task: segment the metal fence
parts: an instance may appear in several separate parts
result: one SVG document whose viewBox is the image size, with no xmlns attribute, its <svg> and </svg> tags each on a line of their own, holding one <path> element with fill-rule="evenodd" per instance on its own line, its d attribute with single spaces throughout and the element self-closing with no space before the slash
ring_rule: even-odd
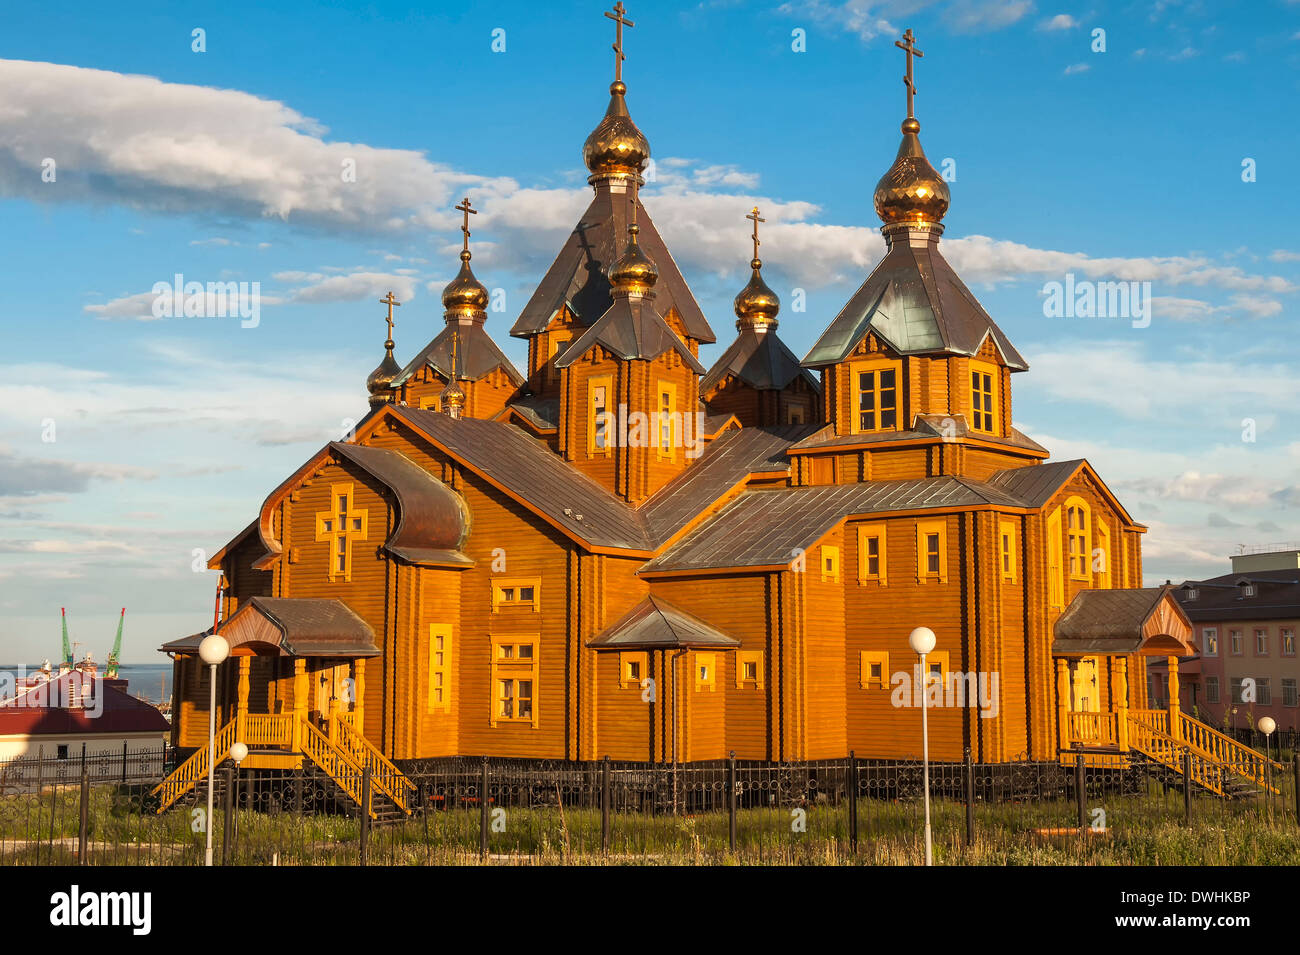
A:
<svg viewBox="0 0 1300 955">
<path fill-rule="evenodd" d="M 339 781 L 312 770 L 239 771 L 227 762 L 218 768 L 212 819 L 208 818 L 206 781 L 162 814 L 151 792 L 159 777 L 95 775 L 91 757 L 82 776 L 33 767 L 39 786 L 9 788 L 0 795 L 0 864 L 202 865 L 209 826 L 218 865 L 393 865 L 561 862 L 591 864 L 724 862 L 917 864 L 923 859 L 924 785 L 920 761 L 847 759 L 790 764 L 730 760 L 677 766 L 618 762 L 552 762 L 464 758 L 419 762 L 403 766 L 414 788 L 403 812 L 368 769 Z M 1181 774 L 1137 755 L 1069 761 L 930 764 L 930 792 L 936 863 L 946 864 L 1082 863 L 1255 864 L 1300 862 L 1300 818 L 1296 815 L 1300 760 L 1270 778 L 1268 787 L 1245 787 L 1230 799 L 1185 784 Z M 345 789 L 358 794 L 374 813 L 364 815 Z"/>
</svg>

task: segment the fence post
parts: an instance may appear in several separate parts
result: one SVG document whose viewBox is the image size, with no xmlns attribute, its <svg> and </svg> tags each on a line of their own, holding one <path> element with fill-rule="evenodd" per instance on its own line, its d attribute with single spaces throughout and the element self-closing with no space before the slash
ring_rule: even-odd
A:
<svg viewBox="0 0 1300 955">
<path fill-rule="evenodd" d="M 728 761 L 729 843 L 731 853 L 735 853 L 737 845 L 737 793 L 736 788 L 737 780 L 736 759 L 734 751 L 730 751 Z"/>
<path fill-rule="evenodd" d="M 485 755 L 482 759 L 480 789 L 479 793 L 480 809 L 480 854 L 485 860 L 488 856 L 489 842 L 489 823 L 488 790 L 489 768 L 488 759 Z"/>
<path fill-rule="evenodd" d="M 83 746 L 83 762 L 81 778 L 79 815 L 78 850 L 78 866 L 87 866 L 88 821 L 89 811 L 89 772 L 84 763 L 84 743 Z"/>
<path fill-rule="evenodd" d="M 602 854 L 608 854 L 610 842 L 611 779 L 611 764 L 609 755 L 604 755 L 602 767 L 602 795 L 601 800 L 602 822 Z"/>
<path fill-rule="evenodd" d="M 1295 792 L 1294 794 L 1296 806 L 1297 825 L 1300 825 L 1300 753 L 1296 753 L 1293 757 L 1294 783 Z"/>
<path fill-rule="evenodd" d="M 361 823 L 360 832 L 359 863 L 362 867 L 368 864 L 368 846 L 370 831 L 370 817 L 372 794 L 371 768 L 368 760 L 362 770 L 361 791 Z"/>
<path fill-rule="evenodd" d="M 221 862 L 223 866 L 229 865 L 231 856 L 234 833 L 234 796 L 235 786 L 232 767 L 226 766 L 224 772 L 225 793 L 223 802 L 224 816 Z"/>
<path fill-rule="evenodd" d="M 1184 795 L 1185 823 L 1189 826 L 1191 825 L 1192 801 L 1192 754 L 1190 748 L 1186 748 L 1183 755 Z"/>
<path fill-rule="evenodd" d="M 127 780 L 127 749 L 128 743 L 124 739 L 122 754 L 122 772 L 121 781 L 124 786 Z"/>
<path fill-rule="evenodd" d="M 974 773 L 971 749 L 966 747 L 964 753 L 964 787 L 966 806 L 966 846 L 972 846 L 974 841 Z"/>
<path fill-rule="evenodd" d="M 1085 797 L 1085 776 L 1084 755 L 1081 748 L 1076 752 L 1075 771 L 1075 786 L 1078 828 L 1082 831 L 1086 828 Z"/>
<path fill-rule="evenodd" d="M 858 767 L 855 752 L 850 750 L 849 759 L 849 775 L 848 781 L 849 799 L 849 830 L 851 851 L 856 855 L 858 848 Z"/>
</svg>

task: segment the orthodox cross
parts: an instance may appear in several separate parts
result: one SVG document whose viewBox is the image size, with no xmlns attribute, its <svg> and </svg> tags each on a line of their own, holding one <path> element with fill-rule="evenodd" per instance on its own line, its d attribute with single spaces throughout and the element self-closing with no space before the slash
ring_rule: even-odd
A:
<svg viewBox="0 0 1300 955">
<path fill-rule="evenodd" d="M 626 11 L 621 0 L 615 4 L 613 12 L 605 12 L 604 16 L 616 21 L 616 41 L 612 48 L 616 54 L 616 61 L 615 82 L 621 82 L 621 64 L 626 58 L 623 52 L 622 42 L 624 25 L 631 28 L 636 24 L 624 17 Z"/>
<path fill-rule="evenodd" d="M 907 118 L 914 118 L 914 102 L 915 88 L 913 78 L 913 57 L 923 57 L 924 53 L 915 47 L 914 38 L 911 28 L 904 33 L 904 40 L 895 42 L 896 46 L 905 51 L 906 57 L 906 74 L 904 80 L 907 90 Z"/>
<path fill-rule="evenodd" d="M 394 318 L 393 317 L 393 308 L 402 304 L 396 300 L 393 292 L 389 291 L 387 295 L 384 299 L 379 300 L 381 304 L 385 304 L 388 306 L 387 319 L 388 332 L 387 337 L 390 343 L 393 337 Z M 391 348 L 391 344 L 387 346 Z"/>
<path fill-rule="evenodd" d="M 469 240 L 471 233 L 469 229 L 469 216 L 473 214 L 478 214 L 478 210 L 472 209 L 470 201 L 467 196 L 455 209 L 463 212 L 463 219 L 462 230 L 464 238 L 464 250 L 468 252 L 469 246 Z"/>
<path fill-rule="evenodd" d="M 328 577 L 332 582 L 339 577 L 351 581 L 351 560 L 354 541 L 365 541 L 368 536 L 368 509 L 353 508 L 353 486 L 349 484 L 331 484 L 330 489 L 330 510 L 316 512 L 316 542 L 329 542 Z"/>
<path fill-rule="evenodd" d="M 751 213 L 745 217 L 754 222 L 752 235 L 753 245 L 753 259 L 759 258 L 759 251 L 760 241 L 758 235 L 758 223 L 767 221 L 759 215 L 759 211 L 758 207 L 754 207 Z"/>
<path fill-rule="evenodd" d="M 451 339 L 451 381 L 453 382 L 457 380 L 459 376 L 459 370 L 457 364 L 458 336 L 458 330 L 453 328 Z"/>
</svg>

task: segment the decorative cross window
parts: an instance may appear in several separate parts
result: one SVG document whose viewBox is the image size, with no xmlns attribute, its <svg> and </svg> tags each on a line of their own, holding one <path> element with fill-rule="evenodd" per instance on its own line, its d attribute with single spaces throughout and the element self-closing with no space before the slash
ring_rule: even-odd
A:
<svg viewBox="0 0 1300 955">
<path fill-rule="evenodd" d="M 352 484 L 330 484 L 331 510 L 316 513 L 316 541 L 329 543 L 328 577 L 332 582 L 341 578 L 345 581 L 351 581 L 351 564 L 354 542 L 368 540 L 368 510 L 354 507 L 354 488 Z"/>
</svg>

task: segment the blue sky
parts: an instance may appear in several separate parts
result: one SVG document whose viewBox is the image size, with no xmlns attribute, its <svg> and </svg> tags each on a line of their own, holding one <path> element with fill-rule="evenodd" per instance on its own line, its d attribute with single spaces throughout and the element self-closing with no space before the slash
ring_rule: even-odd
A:
<svg viewBox="0 0 1300 955">
<path fill-rule="evenodd" d="M 31 4 L 8 11 L 0 45 L 0 595 L 0 658 L 38 660 L 57 651 L 59 606 L 68 606 L 75 636 L 103 655 L 120 605 L 128 608 L 126 660 L 154 662 L 159 642 L 206 626 L 214 575 L 192 571 L 195 548 L 211 553 L 250 520 L 269 489 L 365 409 L 364 377 L 383 353 L 382 291 L 398 290 L 398 360 L 406 360 L 442 327 L 437 293 L 454 272 L 459 197 L 475 198 L 475 271 L 506 300 L 488 327 L 520 366 L 526 353 L 506 332 L 588 199 L 580 145 L 606 108 L 613 27 L 596 4 L 358 5 L 276 3 L 62 5 L 58 16 Z M 796 2 L 632 5 L 625 69 L 629 105 L 657 160 L 644 199 L 721 340 L 703 356 L 707 366 L 732 334 L 730 300 L 745 280 L 749 206 L 763 207 L 765 276 L 786 302 L 804 288 L 808 311 L 782 314 L 781 336 L 802 355 L 882 255 L 871 191 L 892 160 L 904 111 L 901 53 L 892 43 L 909 26 L 918 35 L 917 110 L 928 157 L 956 168 L 942 249 L 1032 366 L 1013 379 L 1015 423 L 1063 458 L 1087 456 L 1149 533 L 1144 548 L 1148 581 L 1221 574 L 1237 545 L 1300 539 L 1300 438 L 1294 324 L 1300 275 L 1294 107 L 1300 88 L 1300 3 L 1075 4 L 952 2 Z M 255 329 L 225 318 L 151 320 L 148 291 L 179 272 L 188 280 L 261 282 L 262 319 Z M 1043 286 L 1066 277 L 1151 281 L 1155 305 L 1149 328 L 1120 319 L 1044 318 Z M 343 162 L 356 163 L 356 183 L 341 182 Z M 1093 30 L 1105 30 L 1105 52 L 1093 52 Z M 192 50 L 194 29 L 205 30 L 205 52 Z"/>
</svg>

